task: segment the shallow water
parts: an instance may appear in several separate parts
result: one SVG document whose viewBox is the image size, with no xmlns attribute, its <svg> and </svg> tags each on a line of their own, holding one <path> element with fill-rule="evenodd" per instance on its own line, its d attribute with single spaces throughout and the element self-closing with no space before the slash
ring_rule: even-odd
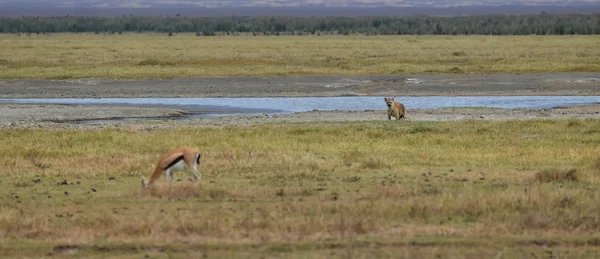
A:
<svg viewBox="0 0 600 259">
<path fill-rule="evenodd" d="M 91 104 L 114 105 L 157 106 L 171 107 L 198 112 L 206 116 L 211 116 L 225 114 L 262 112 L 279 113 L 301 112 L 315 110 L 382 110 L 386 108 L 383 97 L 284 97 L 262 98 L 75 98 L 53 99 L 0 99 L 0 103 L 56 104 Z M 424 109 L 454 107 L 485 107 L 508 108 L 548 108 L 564 106 L 570 106 L 600 103 L 600 96 L 420 96 L 416 97 L 400 97 L 395 100 L 403 103 L 407 109 Z"/>
</svg>

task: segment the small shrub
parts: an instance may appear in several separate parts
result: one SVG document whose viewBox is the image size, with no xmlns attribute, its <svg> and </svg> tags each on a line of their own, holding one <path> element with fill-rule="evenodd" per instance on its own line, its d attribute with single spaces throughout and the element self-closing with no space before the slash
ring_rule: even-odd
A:
<svg viewBox="0 0 600 259">
<path fill-rule="evenodd" d="M 343 164 L 347 166 L 351 166 L 354 163 L 360 160 L 360 158 L 364 156 L 364 154 L 360 152 L 356 151 L 352 151 L 352 152 L 345 154 L 344 153 L 343 160 Z"/>
<path fill-rule="evenodd" d="M 583 133 L 586 134 L 598 134 L 600 133 L 600 129 L 595 128 L 593 129 L 587 130 Z"/>
<path fill-rule="evenodd" d="M 173 63 L 169 61 L 163 61 L 155 59 L 147 59 L 138 63 L 138 66 L 174 66 L 174 63 Z"/>
<path fill-rule="evenodd" d="M 321 129 L 313 128 L 295 128 L 289 131 L 290 136 L 291 135 L 304 135 L 316 133 L 322 133 L 322 131 Z"/>
<path fill-rule="evenodd" d="M 535 176 L 535 180 L 542 183 L 555 182 L 574 182 L 578 180 L 578 177 L 576 173 L 576 167 L 568 170 L 550 169 L 545 170 L 538 172 Z"/>
<path fill-rule="evenodd" d="M 598 158 L 594 163 L 593 167 L 595 170 L 599 170 L 600 172 L 600 158 Z"/>
<path fill-rule="evenodd" d="M 383 159 L 375 158 L 376 159 L 371 158 L 366 161 L 363 161 L 360 166 L 360 168 L 365 169 L 386 169 L 391 167 L 382 160 Z"/>
<path fill-rule="evenodd" d="M 201 196 L 204 196 L 201 189 L 197 186 L 183 185 L 153 185 L 155 186 L 150 186 L 147 190 L 146 194 L 152 197 L 157 198 L 197 198 Z"/>
<path fill-rule="evenodd" d="M 280 189 L 276 191 L 275 195 L 279 197 L 283 197 L 287 195 L 286 194 L 284 190 L 285 189 Z"/>
<path fill-rule="evenodd" d="M 34 186 L 34 184 L 29 182 L 18 182 L 13 185 L 17 188 L 25 188 Z"/>
<path fill-rule="evenodd" d="M 229 192 L 223 189 L 202 188 L 202 187 L 195 184 L 159 184 L 148 187 L 148 189 L 142 190 L 142 195 L 160 199 L 173 199 L 177 200 L 184 199 L 191 199 L 195 198 L 199 199 L 218 200 L 224 200 L 232 196 Z"/>
<path fill-rule="evenodd" d="M 462 51 L 456 51 L 451 54 L 454 56 L 466 56 L 466 53 Z"/>
<path fill-rule="evenodd" d="M 449 68 L 448 72 L 453 73 L 462 73 L 463 71 L 458 67 L 454 67 L 450 69 Z"/>
<path fill-rule="evenodd" d="M 572 119 L 568 121 L 567 126 L 568 127 L 579 127 L 583 125 L 582 121 L 580 120 L 574 119 Z"/>
<path fill-rule="evenodd" d="M 315 194 L 315 190 L 308 188 L 293 188 L 289 189 L 289 187 L 287 193 L 284 189 L 280 189 L 275 192 L 276 197 L 293 197 L 297 196 L 302 197 L 306 197 L 311 196 Z"/>
<path fill-rule="evenodd" d="M 229 192 L 223 189 L 209 189 L 205 191 L 205 192 L 208 197 L 213 200 L 222 200 L 226 199 L 231 196 L 232 196 Z"/>
<path fill-rule="evenodd" d="M 356 176 L 351 177 L 343 178 L 342 181 L 347 182 L 360 182 L 361 178 L 362 177 Z"/>
<path fill-rule="evenodd" d="M 410 134 L 421 133 L 432 132 L 433 130 L 432 128 L 428 127 L 420 126 L 416 126 L 418 127 L 412 128 L 409 132 Z"/>
<path fill-rule="evenodd" d="M 55 75 L 57 76 L 53 76 L 49 77 L 49 79 L 54 80 L 65 80 L 73 78 L 73 76 L 71 75 Z"/>
</svg>

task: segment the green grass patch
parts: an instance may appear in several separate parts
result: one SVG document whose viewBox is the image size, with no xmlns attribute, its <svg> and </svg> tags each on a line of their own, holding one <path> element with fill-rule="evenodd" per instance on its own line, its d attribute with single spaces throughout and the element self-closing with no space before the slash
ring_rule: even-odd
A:
<svg viewBox="0 0 600 259">
<path fill-rule="evenodd" d="M 147 131 L 124 129 L 78 130 L 0 129 L 0 172 L 6 176 L 0 180 L 0 255 L 22 254 L 36 257 L 52 255 L 105 256 L 196 256 L 204 253 L 215 256 L 341 257 L 377 254 L 387 258 L 401 252 L 422 257 L 451 254 L 524 256 L 549 250 L 575 256 L 598 251 L 595 233 L 600 232 L 598 158 L 597 133 L 585 133 L 600 126 L 600 120 L 587 119 L 574 122 L 566 120 L 417 122 L 363 122 L 270 124 L 244 127 L 204 127 Z M 203 153 L 200 169 L 202 183 L 190 183 L 191 174 L 177 173 L 173 185 L 160 179 L 152 189 L 140 190 L 141 175 L 148 177 L 161 153 L 178 146 L 197 146 Z"/>
</svg>

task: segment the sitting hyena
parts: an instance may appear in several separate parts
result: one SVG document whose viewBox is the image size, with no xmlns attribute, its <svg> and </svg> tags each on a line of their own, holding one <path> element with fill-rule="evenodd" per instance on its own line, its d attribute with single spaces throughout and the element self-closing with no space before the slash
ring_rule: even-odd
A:
<svg viewBox="0 0 600 259">
<path fill-rule="evenodd" d="M 392 120 L 391 119 L 392 116 L 396 118 L 398 120 L 402 119 L 406 119 L 406 111 L 405 106 L 401 103 L 394 101 L 394 98 L 390 97 L 386 97 L 385 100 L 386 104 L 388 108 L 387 110 L 388 120 Z"/>
</svg>

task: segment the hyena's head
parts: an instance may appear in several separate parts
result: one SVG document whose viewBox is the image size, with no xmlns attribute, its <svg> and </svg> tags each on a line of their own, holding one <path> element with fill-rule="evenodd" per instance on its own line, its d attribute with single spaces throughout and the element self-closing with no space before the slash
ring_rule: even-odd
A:
<svg viewBox="0 0 600 259">
<path fill-rule="evenodd" d="M 392 97 L 385 97 L 385 102 L 388 107 L 392 107 L 393 101 L 394 103 L 394 98 Z"/>
</svg>

